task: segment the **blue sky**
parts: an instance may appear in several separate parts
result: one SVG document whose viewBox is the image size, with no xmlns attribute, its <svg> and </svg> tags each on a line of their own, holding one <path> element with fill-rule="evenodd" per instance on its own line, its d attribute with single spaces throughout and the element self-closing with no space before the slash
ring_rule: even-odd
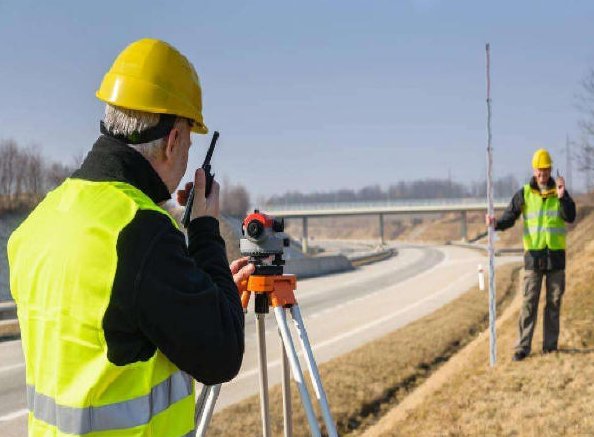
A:
<svg viewBox="0 0 594 437">
<path fill-rule="evenodd" d="M 575 97 L 587 68 L 594 65 L 594 1 L 500 1 L 496 2 L 424 0 L 394 1 L 266 0 L 244 1 L 104 1 L 100 2 L 66 1 L 42 2 L 3 0 L 0 5 L 0 138 L 15 138 L 21 145 L 40 144 L 46 156 L 69 163 L 75 154 L 85 153 L 96 139 L 103 106 L 93 94 L 114 59 L 127 44 L 143 37 L 161 38 L 173 44 L 195 64 L 204 89 L 204 115 L 207 126 L 222 133 L 213 163 L 217 175 L 248 186 L 255 197 L 297 189 L 305 192 L 377 184 L 384 186 L 400 180 L 451 175 L 458 182 L 481 179 L 485 172 L 485 42 L 492 43 L 493 144 L 495 152 L 495 177 L 511 173 L 524 180 L 533 150 L 548 146 L 563 173 L 565 169 L 564 145 L 566 133 L 577 137 Z M 190 165 L 200 165 L 209 137 L 195 137 Z M 577 173 L 573 181 L 583 185 Z"/>
</svg>

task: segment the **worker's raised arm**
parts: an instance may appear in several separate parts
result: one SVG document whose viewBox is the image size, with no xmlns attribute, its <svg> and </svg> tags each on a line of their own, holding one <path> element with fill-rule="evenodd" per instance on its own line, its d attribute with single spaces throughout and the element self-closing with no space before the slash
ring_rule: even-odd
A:
<svg viewBox="0 0 594 437">
<path fill-rule="evenodd" d="M 510 202 L 510 203 L 503 213 L 496 221 L 495 230 L 502 231 L 509 228 L 513 226 L 522 213 L 522 208 L 524 204 L 524 192 L 522 187 L 521 189 L 517 191 Z"/>
<path fill-rule="evenodd" d="M 560 208 L 560 214 L 564 221 L 570 223 L 574 223 L 576 216 L 576 207 L 575 203 L 567 191 L 566 189 L 563 196 L 559 198 Z"/>
<path fill-rule="evenodd" d="M 117 280 L 114 286 L 114 301 L 123 300 L 127 292 L 133 296 L 131 301 L 124 303 L 122 312 L 130 314 L 129 329 L 133 330 L 131 342 L 138 348 L 138 336 L 143 337 L 142 348 L 148 349 L 144 355 L 140 354 L 140 359 L 148 359 L 156 347 L 160 349 L 172 362 L 202 383 L 213 384 L 228 381 L 238 373 L 242 360 L 244 348 L 244 316 L 237 290 L 227 260 L 224 243 L 219 232 L 218 220 L 211 217 L 202 217 L 192 221 L 189 228 L 190 242 L 189 255 L 182 232 L 175 229 L 167 217 L 151 211 L 141 211 L 124 232 L 118 244 L 124 251 L 118 250 L 119 255 Z M 106 313 L 105 331 L 109 349 L 111 336 L 111 351 L 121 355 L 122 342 L 116 340 L 122 333 L 118 326 L 111 323 Z M 110 360 L 122 359 L 111 353 Z"/>
</svg>

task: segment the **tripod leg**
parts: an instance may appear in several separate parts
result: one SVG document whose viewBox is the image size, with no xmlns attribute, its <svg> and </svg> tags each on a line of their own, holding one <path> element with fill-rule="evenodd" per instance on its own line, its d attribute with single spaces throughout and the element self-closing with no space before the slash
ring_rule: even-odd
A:
<svg viewBox="0 0 594 437">
<path fill-rule="evenodd" d="M 206 392 L 198 418 L 195 437 L 204 437 L 211 419 L 221 388 L 221 384 L 210 386 L 205 386 L 202 391 L 199 400 L 202 398 L 206 387 Z"/>
<path fill-rule="evenodd" d="M 312 383 L 321 408 L 322 413 L 329 437 L 338 437 L 337 431 L 331 413 L 324 388 L 323 388 L 317 365 L 315 361 L 311 347 L 298 304 L 289 308 L 296 327 L 309 370 Z"/>
<path fill-rule="evenodd" d="M 286 352 L 290 363 L 293 376 L 298 386 L 302 403 L 306 414 L 311 433 L 313 437 L 322 437 L 313 408 L 309 393 L 305 384 L 302 371 L 299 362 L 293 341 L 288 327 L 284 308 L 279 306 L 274 308 L 276 319 L 283 341 Z"/>
<path fill-rule="evenodd" d="M 204 385 L 203 384 L 200 394 L 197 399 L 196 401 L 195 408 L 195 423 L 197 427 L 197 425 L 203 413 L 206 399 L 208 393 L 210 389 L 210 386 Z"/>
<path fill-rule="evenodd" d="M 263 433 L 263 437 L 272 437 L 269 414 L 268 380 L 267 373 L 266 343 L 265 334 L 265 314 L 261 313 L 256 313 L 256 323 L 258 343 L 259 380 L 260 386 L 260 398 L 261 414 Z"/>
<path fill-rule="evenodd" d="M 292 409 L 291 404 L 290 370 L 288 358 L 284 346 L 281 333 L 279 329 L 279 334 L 281 341 L 282 359 L 282 388 L 283 406 L 284 428 L 284 437 L 293 437 Z"/>
</svg>

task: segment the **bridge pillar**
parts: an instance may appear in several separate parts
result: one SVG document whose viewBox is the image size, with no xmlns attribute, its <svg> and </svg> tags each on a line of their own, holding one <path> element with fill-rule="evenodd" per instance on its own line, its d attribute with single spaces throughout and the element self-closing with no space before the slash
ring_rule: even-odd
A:
<svg viewBox="0 0 594 437">
<path fill-rule="evenodd" d="M 384 214 L 379 214 L 379 227 L 380 245 L 384 246 L 383 245 L 385 244 L 384 229 Z"/>
<path fill-rule="evenodd" d="M 463 241 L 467 241 L 468 237 L 467 232 L 467 212 L 465 211 L 461 211 L 461 238 Z"/>
<path fill-rule="evenodd" d="M 308 224 L 307 217 L 302 217 L 302 252 L 305 254 L 309 253 L 308 252 Z"/>
</svg>

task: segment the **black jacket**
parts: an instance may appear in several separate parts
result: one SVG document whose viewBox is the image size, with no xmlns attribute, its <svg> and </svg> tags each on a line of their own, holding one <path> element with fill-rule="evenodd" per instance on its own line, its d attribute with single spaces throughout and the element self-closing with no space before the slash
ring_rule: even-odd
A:
<svg viewBox="0 0 594 437">
<path fill-rule="evenodd" d="M 201 382 L 209 385 L 228 381 L 238 373 L 244 352 L 244 316 L 237 289 L 230 272 L 224 242 L 220 235 L 218 221 L 211 217 L 193 219 L 188 228 L 188 246 L 183 233 L 175 228 L 168 217 L 156 211 L 138 211 L 135 217 L 121 232 L 117 244 L 118 262 L 110 301 L 103 320 L 108 359 L 118 366 L 151 359 L 158 348 L 175 364 Z M 147 160 L 139 153 L 124 143 L 107 136 L 101 136 L 81 166 L 71 177 L 93 181 L 117 181 L 129 183 L 139 189 L 157 203 L 168 200 L 170 195 L 166 186 Z"/>
<path fill-rule="evenodd" d="M 551 250 L 547 248 L 542 250 L 534 250 L 526 251 L 524 257 L 526 270 L 554 270 L 565 269 L 565 261 L 566 257 L 565 250 Z M 495 229 L 502 231 L 513 226 L 515 222 L 522 214 L 524 206 L 524 187 L 522 187 L 513 197 L 509 205 L 497 222 Z M 560 208 L 560 214 L 564 221 L 570 223 L 574 222 L 576 215 L 576 208 L 574 202 L 566 190 L 563 197 L 559 198 Z M 534 177 L 530 181 L 530 186 L 538 191 L 538 185 Z M 551 189 L 556 186 L 554 179 L 550 178 L 547 185 Z"/>
</svg>

